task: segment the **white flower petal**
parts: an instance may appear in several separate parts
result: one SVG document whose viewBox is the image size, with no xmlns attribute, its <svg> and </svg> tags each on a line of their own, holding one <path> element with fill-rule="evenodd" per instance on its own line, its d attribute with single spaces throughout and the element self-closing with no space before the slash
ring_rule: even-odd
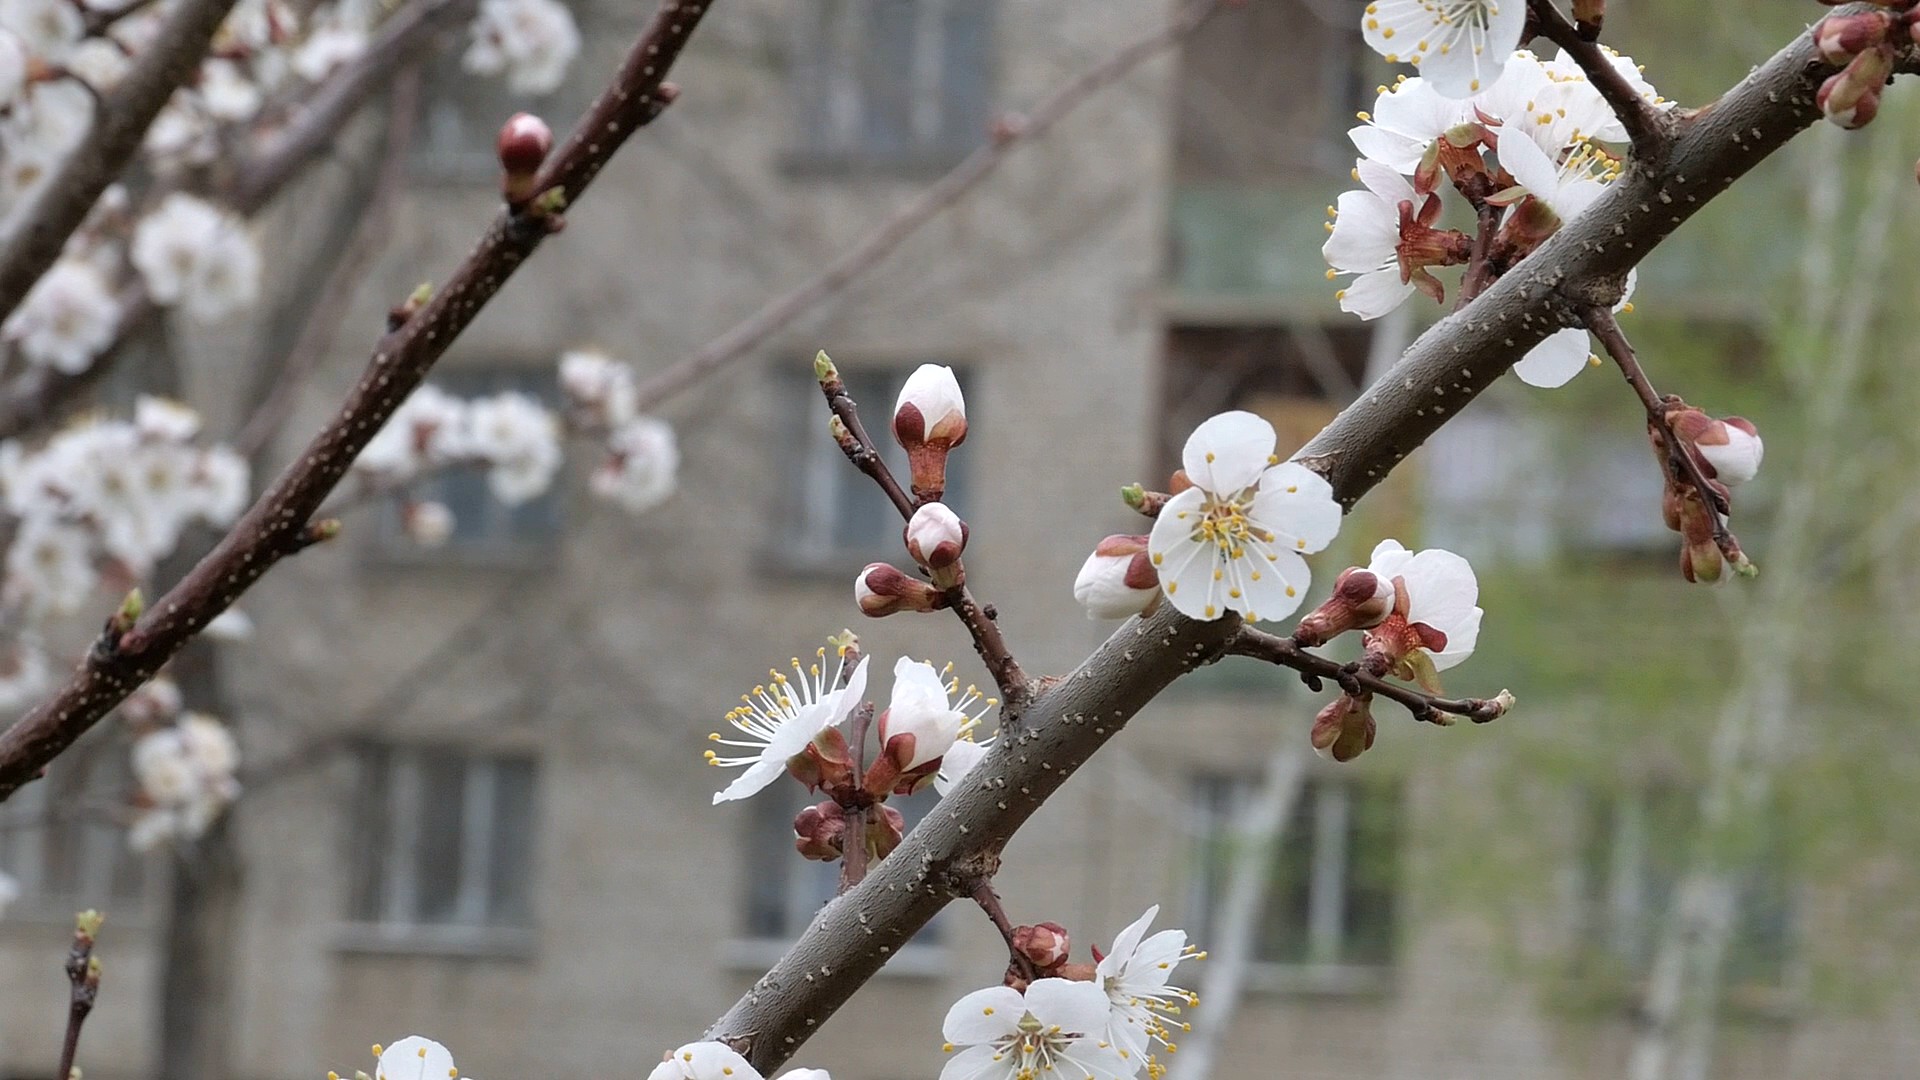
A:
<svg viewBox="0 0 1920 1080">
<path fill-rule="evenodd" d="M 1235 410 L 1219 414 L 1202 423 L 1187 440 L 1182 454 L 1183 468 L 1192 482 L 1203 491 L 1221 495 L 1231 494 L 1250 486 L 1268 466 L 1275 448 L 1276 438 L 1272 424 L 1253 413 Z"/>
<path fill-rule="evenodd" d="M 1588 366 L 1590 354 L 1587 330 L 1580 328 L 1566 328 L 1551 334 L 1516 363 L 1513 371 L 1523 381 L 1536 387 L 1553 388 L 1564 385 Z"/>
<path fill-rule="evenodd" d="M 1270 467 L 1262 477 L 1259 490 L 1253 502 L 1250 515 L 1258 525 L 1291 538 L 1290 550 L 1307 553 L 1322 551 L 1339 532 L 1343 509 L 1334 497 L 1329 482 L 1319 474 L 1296 462 L 1287 461 Z"/>
<path fill-rule="evenodd" d="M 1012 1078 L 1013 1062 L 1012 1057 L 1002 1056 L 993 1045 L 983 1043 L 966 1047 L 948 1059 L 943 1066 L 939 1080 L 987 1080 L 992 1077 Z"/>
<path fill-rule="evenodd" d="M 1030 984 L 1024 997 L 1026 1008 L 1043 1024 L 1056 1025 L 1066 1032 L 1084 1035 L 1097 1033 L 1105 1029 L 1110 1003 L 1106 993 L 1093 983 L 1056 978 L 1042 978 Z"/>
<path fill-rule="evenodd" d="M 1394 266 L 1361 274 L 1346 285 L 1337 295 L 1340 309 L 1368 320 L 1377 319 L 1391 312 L 1413 295 L 1415 288 L 1410 282 L 1403 281 L 1398 267 Z"/>
<path fill-rule="evenodd" d="M 1019 1022 L 1027 1007 L 1020 992 L 1005 986 L 995 986 L 972 992 L 961 998 L 949 1010 L 941 1027 L 945 1040 L 959 1045 L 988 1042 L 1017 1032 Z"/>
<path fill-rule="evenodd" d="M 376 1080 L 446 1080 L 457 1075 L 451 1054 L 442 1044 L 419 1036 L 408 1036 L 386 1047 L 380 1056 L 376 1071 Z"/>
<path fill-rule="evenodd" d="M 1191 488 L 1172 497 L 1163 508 L 1149 537 L 1149 551 L 1160 577 L 1162 589 L 1176 609 L 1191 618 L 1208 619 L 1221 617 L 1217 599 L 1209 599 L 1216 589 L 1213 574 L 1219 561 L 1216 547 L 1209 541 L 1195 540 L 1191 532 L 1197 525 L 1206 494 L 1197 488 Z M 1210 605 L 1214 608 L 1213 614 L 1203 614 Z"/>
</svg>

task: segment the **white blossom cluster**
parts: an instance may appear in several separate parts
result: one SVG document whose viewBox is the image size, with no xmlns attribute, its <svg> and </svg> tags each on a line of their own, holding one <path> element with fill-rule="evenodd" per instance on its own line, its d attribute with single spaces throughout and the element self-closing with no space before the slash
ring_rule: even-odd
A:
<svg viewBox="0 0 1920 1080">
<path fill-rule="evenodd" d="M 653 508 L 675 493 L 680 457 L 675 433 L 663 420 L 641 414 L 632 366 L 589 349 L 564 353 L 559 362 L 559 383 L 580 428 L 605 432 L 606 455 L 591 477 L 592 493 L 636 514 Z"/>
<path fill-rule="evenodd" d="M 1561 225 L 1582 214 L 1619 175 L 1628 131 L 1579 65 L 1566 55 L 1543 59 L 1518 46 L 1525 6 L 1516 0 L 1469 0 L 1447 5 L 1383 0 L 1367 5 L 1362 23 L 1368 41 L 1390 61 L 1412 63 L 1421 74 L 1381 88 L 1375 105 L 1348 134 L 1361 155 L 1353 174 L 1362 188 L 1339 195 L 1323 250 L 1329 278 L 1350 277 L 1336 294 L 1341 309 L 1368 319 L 1381 317 L 1421 290 L 1439 301 L 1445 289 L 1428 268 L 1466 263 L 1466 235 L 1440 227 L 1446 190 L 1468 177 L 1485 182 L 1478 202 L 1505 212 L 1494 245 L 1519 259 Z M 1587 331 L 1566 328 L 1549 337 L 1516 365 L 1515 373 L 1531 385 L 1562 386 L 1589 363 Z M 1607 61 L 1630 89 L 1654 108 L 1669 108 L 1630 58 L 1603 49 Z"/>
<path fill-rule="evenodd" d="M 247 224 L 232 212 L 174 189 L 187 172 L 213 164 L 268 122 L 260 113 L 268 100 L 289 100 L 361 57 L 391 5 L 377 0 L 324 0 L 311 6 L 280 0 L 239 0 L 219 30 L 208 56 L 192 79 L 176 90 L 144 136 L 141 164 L 161 181 L 138 206 L 129 206 L 123 191 L 109 197 L 0 329 L 0 341 L 30 364 L 73 375 L 86 370 L 117 338 L 128 302 L 141 296 L 198 320 L 226 319 L 248 308 L 258 297 L 263 260 Z M 168 0 L 138 6 L 124 0 L 0 0 L 0 226 L 54 176 L 93 125 L 96 95 L 112 90 L 154 39 L 173 6 Z M 543 94 L 558 87 L 581 44 L 572 16 L 559 0 L 484 0 L 472 26 L 467 69 L 504 80 L 516 94 Z"/>
<path fill-rule="evenodd" d="M 168 842 L 193 839 L 200 836 L 241 793 L 235 774 L 240 760 L 237 746 L 228 727 L 210 716 L 183 710 L 164 726 L 155 727 L 136 737 L 131 752 L 133 770 L 139 789 L 136 799 L 136 815 L 128 833 L 128 843 L 135 851 L 147 851 Z"/>
<path fill-rule="evenodd" d="M 158 560 L 171 553 L 188 524 L 228 525 L 239 513 L 249 496 L 247 463 L 229 448 L 195 446 L 200 418 L 184 405 L 143 396 L 131 421 L 96 417 L 72 425 L 31 450 L 15 439 L 0 444 L 0 497 L 16 525 L 7 552 L 0 604 L 31 619 L 73 613 L 106 581 L 124 589 L 147 575 Z"/>
<path fill-rule="evenodd" d="M 560 420 L 532 395 L 514 390 L 472 399 L 457 398 L 428 383 L 409 396 L 353 464 L 353 469 L 371 482 L 384 486 L 401 484 L 434 468 L 459 465 L 485 466 L 491 492 L 507 505 L 519 505 L 547 491 L 562 461 Z"/>
</svg>

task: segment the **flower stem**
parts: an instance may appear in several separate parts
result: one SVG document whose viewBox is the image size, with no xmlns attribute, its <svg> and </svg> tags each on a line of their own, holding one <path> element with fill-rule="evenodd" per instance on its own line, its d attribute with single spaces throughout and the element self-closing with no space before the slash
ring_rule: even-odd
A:
<svg viewBox="0 0 1920 1080">
<path fill-rule="evenodd" d="M 1007 945 L 1011 967 L 1025 980 L 1030 983 L 1040 976 L 1032 961 L 1015 946 L 1015 929 L 1005 911 L 989 877 L 980 877 L 974 882 L 970 895 L 998 930 Z"/>
<path fill-rule="evenodd" d="M 1347 692 L 1369 692 L 1406 706 L 1416 720 L 1446 725 L 1449 721 L 1441 714 L 1466 717 L 1476 723 L 1487 723 L 1505 714 L 1512 705 L 1512 696 L 1504 693 L 1490 699 L 1454 699 L 1439 697 L 1389 680 L 1360 664 L 1343 664 L 1310 652 L 1289 639 L 1244 626 L 1228 644 L 1226 653 L 1255 658 L 1298 671 L 1313 689 L 1318 690 L 1320 680 L 1332 680 Z"/>
<path fill-rule="evenodd" d="M 1675 138 L 1670 119 L 1637 93 L 1598 45 L 1583 35 L 1573 22 L 1567 19 L 1550 0 L 1528 0 L 1537 31 L 1558 46 L 1578 63 L 1597 92 L 1605 99 L 1627 131 L 1635 160 L 1648 167 L 1659 167 Z"/>
</svg>

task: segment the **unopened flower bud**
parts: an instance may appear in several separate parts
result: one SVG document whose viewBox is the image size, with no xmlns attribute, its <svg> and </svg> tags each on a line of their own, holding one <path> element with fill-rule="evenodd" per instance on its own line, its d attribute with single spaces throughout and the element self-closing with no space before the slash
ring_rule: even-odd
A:
<svg viewBox="0 0 1920 1080">
<path fill-rule="evenodd" d="M 1893 17 L 1886 11 L 1867 11 L 1848 14 L 1831 14 L 1822 19 L 1813 32 L 1814 45 L 1822 60 L 1834 65 L 1846 64 L 1861 53 L 1885 42 L 1893 23 Z"/>
<path fill-rule="evenodd" d="M 904 611 L 925 612 L 936 610 L 945 605 L 942 593 L 931 585 L 911 576 L 886 563 L 873 563 L 864 568 L 856 579 L 854 592 L 857 605 L 865 615 L 880 617 Z"/>
<path fill-rule="evenodd" d="M 1827 79 L 1817 91 L 1816 103 L 1827 119 L 1847 129 L 1857 129 L 1870 122 L 1877 113 L 1880 97 L 1893 66 L 1894 54 L 1890 45 L 1881 44 L 1862 52 L 1853 58 L 1842 71 Z"/>
<path fill-rule="evenodd" d="M 941 502 L 928 502 L 919 507 L 904 528 L 904 537 L 907 550 L 917 563 L 928 570 L 936 586 L 948 589 L 960 583 L 959 562 L 969 536 L 969 527 L 949 508 Z"/>
<path fill-rule="evenodd" d="M 887 804 L 882 803 L 867 809 L 866 841 L 871 859 L 883 859 L 894 851 L 903 839 L 906 828 L 903 816 L 898 810 Z"/>
<path fill-rule="evenodd" d="M 501 128 L 497 144 L 498 157 L 502 170 L 502 194 L 509 205 L 517 209 L 533 197 L 537 174 L 552 147 L 553 136 L 550 127 L 537 116 L 522 111 L 510 117 Z"/>
<path fill-rule="evenodd" d="M 1084 563 L 1074 583 L 1074 595 L 1091 619 L 1122 619 L 1148 611 L 1160 597 L 1159 581 L 1147 551 L 1148 537 L 1122 534 L 1104 538 Z"/>
<path fill-rule="evenodd" d="M 1595 40 L 1603 26 L 1606 0 L 1573 0 L 1572 6 L 1574 19 L 1577 27 L 1582 31 L 1581 36 L 1588 41 Z"/>
<path fill-rule="evenodd" d="M 896 439 L 908 455 L 913 493 L 921 500 L 939 500 L 945 491 L 946 458 L 949 451 L 965 442 L 967 428 L 964 400 L 952 368 L 940 365 L 926 364 L 919 367 L 906 381 L 897 400 L 892 426 Z"/>
<path fill-rule="evenodd" d="M 1044 975 L 1067 961 L 1070 949 L 1069 936 L 1065 928 L 1056 923 L 1046 922 L 1042 924 L 1017 926 L 1013 931 L 1012 946 L 1024 956 Z"/>
<path fill-rule="evenodd" d="M 436 548 L 445 544 L 451 536 L 456 522 L 453 513 L 445 504 L 435 501 L 415 501 L 407 504 L 402 510 L 402 525 L 408 537 L 418 545 L 428 548 Z"/>
<path fill-rule="evenodd" d="M 830 862 L 838 859 L 842 855 L 845 823 L 844 811 L 836 802 L 828 800 L 801 810 L 794 820 L 795 846 L 798 853 L 807 859 Z"/>
<path fill-rule="evenodd" d="M 1293 634 L 1294 641 L 1303 646 L 1318 646 L 1349 630 L 1373 628 L 1380 625 L 1395 608 L 1395 588 L 1394 583 L 1364 568 L 1351 567 L 1341 572 L 1335 582 L 1332 595 L 1319 607 L 1301 619 Z"/>
<path fill-rule="evenodd" d="M 1737 416 L 1712 421 L 1711 426 L 1693 442 L 1701 457 L 1712 467 L 1716 479 L 1730 486 L 1741 484 L 1753 478 L 1761 464 L 1763 455 L 1763 443 L 1751 421 Z"/>
<path fill-rule="evenodd" d="M 1370 712 L 1371 693 L 1356 698 L 1344 693 L 1317 714 L 1309 739 L 1316 750 L 1340 762 L 1350 761 L 1372 747 L 1376 733 L 1376 724 Z"/>
</svg>

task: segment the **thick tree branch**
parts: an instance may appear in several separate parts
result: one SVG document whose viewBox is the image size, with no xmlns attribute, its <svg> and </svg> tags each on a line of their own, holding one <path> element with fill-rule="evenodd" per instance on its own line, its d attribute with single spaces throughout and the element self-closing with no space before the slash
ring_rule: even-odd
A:
<svg viewBox="0 0 1920 1080">
<path fill-rule="evenodd" d="M 1610 106 L 1627 131 L 1635 162 L 1644 168 L 1657 166 L 1674 141 L 1673 118 L 1641 97 L 1614 66 L 1605 52 L 1559 11 L 1552 0 L 1528 0 L 1538 32 L 1553 42 L 1578 63 L 1595 89 Z"/>
<path fill-rule="evenodd" d="M 548 218 L 502 211 L 444 287 L 419 313 L 380 341 L 363 376 L 338 413 L 213 550 L 182 581 L 153 604 L 128 632 L 107 637 L 54 696 L 0 734 L 0 801 L 39 774 L 42 767 L 145 680 L 275 563 L 304 546 L 312 517 L 355 458 L 445 350 L 549 233 Z M 569 200 L 578 196 L 628 136 L 659 114 L 676 94 L 662 80 L 709 6 L 709 0 L 666 0 L 631 52 L 615 80 L 599 97 L 540 175 L 537 190 L 564 192 Z"/>
<path fill-rule="evenodd" d="M 1832 68 L 1817 61 L 1805 32 L 1705 111 L 1680 119 L 1672 151 L 1659 164 L 1628 171 L 1598 202 L 1463 309 L 1428 329 L 1393 368 L 1304 448 L 1298 458 L 1327 476 L 1343 505 L 1352 506 L 1429 436 L 1552 331 L 1577 323 L 1576 308 L 1616 300 L 1627 271 L 1701 206 L 1819 117 L 1813 93 Z M 1194 623 L 1164 604 L 1154 615 L 1127 623 L 1072 674 L 1036 695 L 1020 728 L 1009 730 L 961 785 L 855 888 L 826 905 L 786 955 L 709 1029 L 709 1037 L 733 1040 L 763 1074 L 773 1072 L 948 901 L 965 896 L 1011 837 L 1066 778 L 1175 678 L 1225 653 L 1241 629 L 1234 618 Z"/>
<path fill-rule="evenodd" d="M 1037 140 L 1096 93 L 1182 41 L 1219 9 L 1226 0 L 1189 0 L 1168 23 L 1134 41 L 1071 80 L 1026 115 L 1004 117 L 996 124 L 991 138 L 942 177 L 885 218 L 855 244 L 796 287 L 776 297 L 687 358 L 649 377 L 637 388 L 641 406 L 648 409 L 744 356 L 882 261 L 919 228 L 964 197 L 997 170 L 1016 147 Z"/>
<path fill-rule="evenodd" d="M 105 190 L 117 178 L 138 151 L 150 125 L 175 90 L 193 75 L 235 0 L 183 0 L 167 16 L 154 40 L 145 47 L 121 81 L 100 100 L 87 135 L 27 204 L 16 208 L 8 231 L 0 239 L 0 322 L 16 309 L 37 280 L 55 263 L 66 243 Z"/>
<path fill-rule="evenodd" d="M 1371 693 L 1395 701 L 1408 709 L 1416 720 L 1444 725 L 1452 722 L 1450 717 L 1464 717 L 1476 723 L 1487 723 L 1506 714 L 1514 700 L 1506 691 L 1491 699 L 1450 699 L 1428 694 L 1416 688 L 1375 675 L 1356 663 L 1342 664 L 1309 651 L 1287 638 L 1244 626 L 1228 645 L 1227 653 L 1265 661 L 1299 672 L 1311 690 L 1320 691 L 1322 680 L 1333 681 L 1349 694 Z"/>
</svg>

